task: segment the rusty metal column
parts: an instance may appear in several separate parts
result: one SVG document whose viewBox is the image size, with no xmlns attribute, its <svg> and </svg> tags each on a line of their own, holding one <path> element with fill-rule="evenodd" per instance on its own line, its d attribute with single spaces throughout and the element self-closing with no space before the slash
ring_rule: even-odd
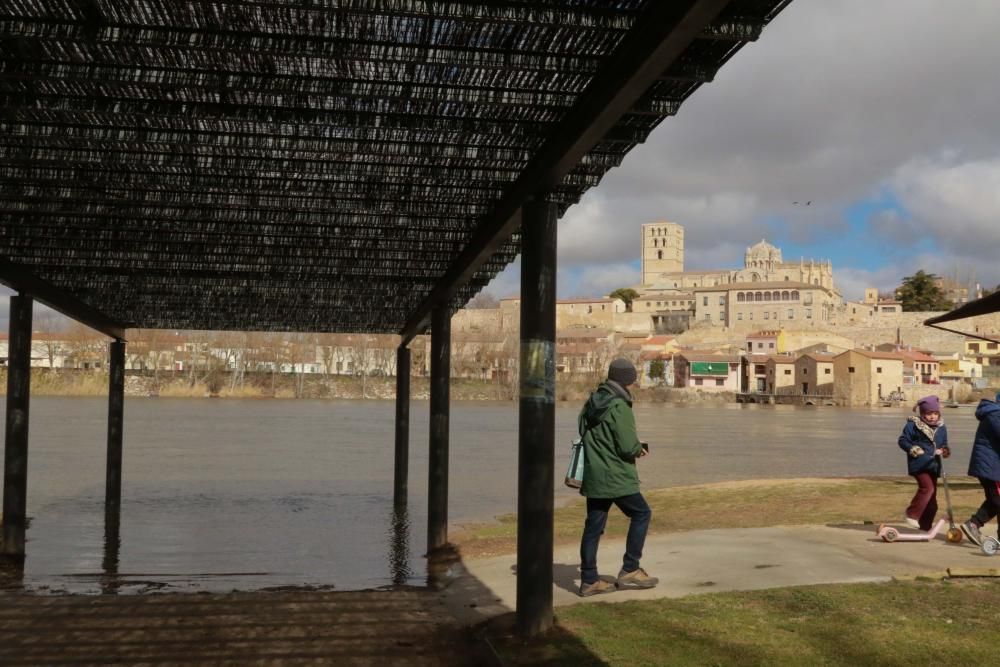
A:
<svg viewBox="0 0 1000 667">
<path fill-rule="evenodd" d="M 30 387 L 30 358 L 33 300 L 30 295 L 10 296 L 9 322 L 8 365 L 4 468 L 2 540 L 0 544 L 0 554 L 10 561 L 23 562 L 25 550 L 28 438 Z"/>
<path fill-rule="evenodd" d="M 451 311 L 446 305 L 433 309 L 431 321 L 430 410 L 430 432 L 428 472 L 428 553 L 447 544 L 449 436 L 450 354 L 450 329 Z"/>
<path fill-rule="evenodd" d="M 550 628 L 553 622 L 553 528 L 555 397 L 555 375 L 557 207 L 553 202 L 535 198 L 524 207 L 521 231 L 520 400 L 519 409 L 517 574 L 516 610 L 518 626 L 522 635 L 534 636 Z"/>
<path fill-rule="evenodd" d="M 408 485 L 409 414 L 410 394 L 410 349 L 405 346 L 400 346 L 397 351 L 396 373 L 397 377 L 396 390 L 394 480 L 394 507 L 398 509 L 407 505 Z"/>
<path fill-rule="evenodd" d="M 124 388 L 125 341 L 116 340 L 109 344 L 110 367 L 109 372 L 109 399 L 106 465 L 106 488 L 105 505 L 106 511 L 117 511 L 121 501 L 121 482 L 123 435 Z"/>
</svg>

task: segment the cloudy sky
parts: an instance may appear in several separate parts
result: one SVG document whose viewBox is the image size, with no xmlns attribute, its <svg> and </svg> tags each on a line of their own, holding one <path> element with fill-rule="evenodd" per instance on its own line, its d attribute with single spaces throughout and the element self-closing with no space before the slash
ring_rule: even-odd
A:
<svg viewBox="0 0 1000 667">
<path fill-rule="evenodd" d="M 786 260 L 800 257 L 832 260 L 836 282 L 846 297 L 855 299 L 867 285 L 888 289 L 920 268 L 993 286 L 1000 283 L 1000 80 L 995 67 L 1000 63 L 1000 1 L 985 0 L 794 0 L 753 44 L 748 44 L 649 138 L 563 217 L 559 227 L 560 297 L 599 295 L 639 281 L 640 224 L 661 220 L 677 221 L 686 228 L 686 266 L 689 270 L 742 267 L 744 248 L 764 238 L 780 247 Z M 519 292 L 517 265 L 499 275 L 486 291 L 500 297 Z M 812 200 L 810 207 L 792 204 Z"/>
</svg>

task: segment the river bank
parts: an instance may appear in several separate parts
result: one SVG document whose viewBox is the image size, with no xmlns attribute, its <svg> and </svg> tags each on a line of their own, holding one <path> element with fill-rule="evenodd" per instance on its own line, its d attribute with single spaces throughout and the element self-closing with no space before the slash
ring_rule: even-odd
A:
<svg viewBox="0 0 1000 667">
<path fill-rule="evenodd" d="M 649 533 L 653 535 L 711 528 L 745 528 L 815 524 L 868 523 L 875 525 L 879 523 L 899 523 L 916 487 L 910 477 L 872 477 L 868 478 L 814 478 L 735 481 L 647 490 L 642 491 L 653 512 Z M 516 553 L 517 516 L 507 513 L 495 521 L 464 525 L 452 534 L 452 538 L 464 558 L 476 559 Z M 554 539 L 556 546 L 578 542 L 585 515 L 584 500 L 579 498 L 555 509 Z M 956 519 L 964 520 L 982 503 L 982 489 L 976 481 L 961 478 L 951 480 L 951 496 Z M 619 512 L 611 512 L 605 534 L 612 539 L 624 537 L 629 522 Z M 939 494 L 940 516 L 945 516 L 943 491 Z"/>
<path fill-rule="evenodd" d="M 125 395 L 132 397 L 273 399 L 320 399 L 395 400 L 396 378 L 308 374 L 303 375 L 259 373 L 236 378 L 227 373 L 204 376 L 180 372 L 161 372 L 157 374 L 125 373 Z M 75 397 L 95 397 L 108 395 L 108 376 L 100 371 L 64 369 L 36 369 L 32 370 L 31 389 L 32 396 Z M 517 389 L 503 382 L 465 378 L 452 378 L 450 392 L 452 399 L 478 401 L 515 401 Z M 659 387 L 634 390 L 634 395 L 638 401 L 685 403 L 727 403 L 736 401 L 733 393 L 711 393 Z M 556 396 L 558 401 L 583 401 L 595 387 L 591 380 L 559 378 L 557 382 Z M 429 400 L 429 377 L 418 376 L 411 378 L 411 398 L 415 400 Z M 0 396 L 6 392 L 6 368 L 0 371 Z"/>
</svg>

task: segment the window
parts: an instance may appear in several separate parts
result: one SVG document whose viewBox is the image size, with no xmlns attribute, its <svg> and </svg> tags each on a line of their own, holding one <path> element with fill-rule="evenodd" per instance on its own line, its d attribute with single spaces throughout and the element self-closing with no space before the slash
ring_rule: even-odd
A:
<svg viewBox="0 0 1000 667">
<path fill-rule="evenodd" d="M 715 378 L 715 385 L 718 386 L 724 386 L 724 379 L 719 378 Z"/>
<path fill-rule="evenodd" d="M 987 343 L 986 346 L 988 350 L 996 350 L 998 346 L 997 343 Z"/>
<path fill-rule="evenodd" d="M 979 352 L 980 350 L 980 343 L 969 343 L 968 345 L 969 351 L 974 352 Z"/>
<path fill-rule="evenodd" d="M 775 343 L 773 342 L 769 342 L 769 347 L 770 349 L 774 349 L 775 345 Z"/>
<path fill-rule="evenodd" d="M 853 374 L 854 372 L 855 374 L 855 367 L 851 366 L 853 367 L 849 367 L 848 372 Z"/>
<path fill-rule="evenodd" d="M 825 370 L 824 368 L 824 374 L 828 375 L 831 374 L 831 370 L 830 368 L 826 368 Z"/>
<path fill-rule="evenodd" d="M 802 371 L 805 376 L 808 372 L 807 368 L 803 368 Z"/>
<path fill-rule="evenodd" d="M 725 319 L 725 313 L 724 311 L 720 311 L 719 316 L 720 321 L 724 321 Z"/>
<path fill-rule="evenodd" d="M 876 373 L 882 374 L 882 367 L 876 367 Z"/>
<path fill-rule="evenodd" d="M 766 373 L 766 369 L 764 365 L 760 364 L 756 364 L 755 367 L 755 374 L 760 375 L 762 375 Z"/>
<path fill-rule="evenodd" d="M 725 296 L 721 295 L 719 297 L 719 305 L 725 305 Z"/>
<path fill-rule="evenodd" d="M 806 309 L 805 312 L 805 318 L 808 319 L 812 319 L 812 309 Z"/>
<path fill-rule="evenodd" d="M 749 320 L 753 320 L 754 318 L 754 313 L 752 312 L 750 312 L 748 318 Z"/>
<path fill-rule="evenodd" d="M 765 312 L 764 315 L 764 319 L 767 320 L 770 318 L 770 314 L 769 312 Z"/>
<path fill-rule="evenodd" d="M 663 254 L 662 250 L 658 250 L 657 253 L 657 259 L 663 260 Z"/>
<path fill-rule="evenodd" d="M 709 297 L 705 296 L 703 298 L 703 305 L 706 306 L 708 305 L 708 298 Z"/>
<path fill-rule="evenodd" d="M 763 349 L 763 342 L 758 342 L 758 349 Z"/>
<path fill-rule="evenodd" d="M 710 314 L 706 313 L 704 319 L 704 320 L 709 321 L 710 321 Z"/>
<path fill-rule="evenodd" d="M 738 312 L 737 315 L 737 320 L 742 321 L 743 319 L 743 314 L 742 312 Z"/>
<path fill-rule="evenodd" d="M 694 383 L 694 384 L 698 386 L 702 386 L 703 384 L 703 379 L 701 378 L 695 378 Z"/>
<path fill-rule="evenodd" d="M 790 375 L 792 374 L 792 370 L 790 369 L 785 369 L 784 374 L 785 375 Z"/>
<path fill-rule="evenodd" d="M 746 301 L 745 300 L 745 295 L 743 292 L 739 292 L 738 294 L 737 292 L 737 302 L 741 303 Z"/>
</svg>

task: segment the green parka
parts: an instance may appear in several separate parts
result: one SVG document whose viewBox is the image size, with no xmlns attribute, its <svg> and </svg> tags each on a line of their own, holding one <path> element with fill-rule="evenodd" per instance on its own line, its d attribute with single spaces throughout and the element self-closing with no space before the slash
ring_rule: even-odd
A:
<svg viewBox="0 0 1000 667">
<path fill-rule="evenodd" d="M 630 394 L 616 383 L 608 381 L 602 384 L 594 391 L 581 411 L 578 420 L 578 428 L 583 440 L 585 457 L 584 479 L 579 493 L 589 498 L 615 498 L 639 493 L 639 483 L 635 460 L 642 450 L 636 431 L 635 423 Z"/>
</svg>

